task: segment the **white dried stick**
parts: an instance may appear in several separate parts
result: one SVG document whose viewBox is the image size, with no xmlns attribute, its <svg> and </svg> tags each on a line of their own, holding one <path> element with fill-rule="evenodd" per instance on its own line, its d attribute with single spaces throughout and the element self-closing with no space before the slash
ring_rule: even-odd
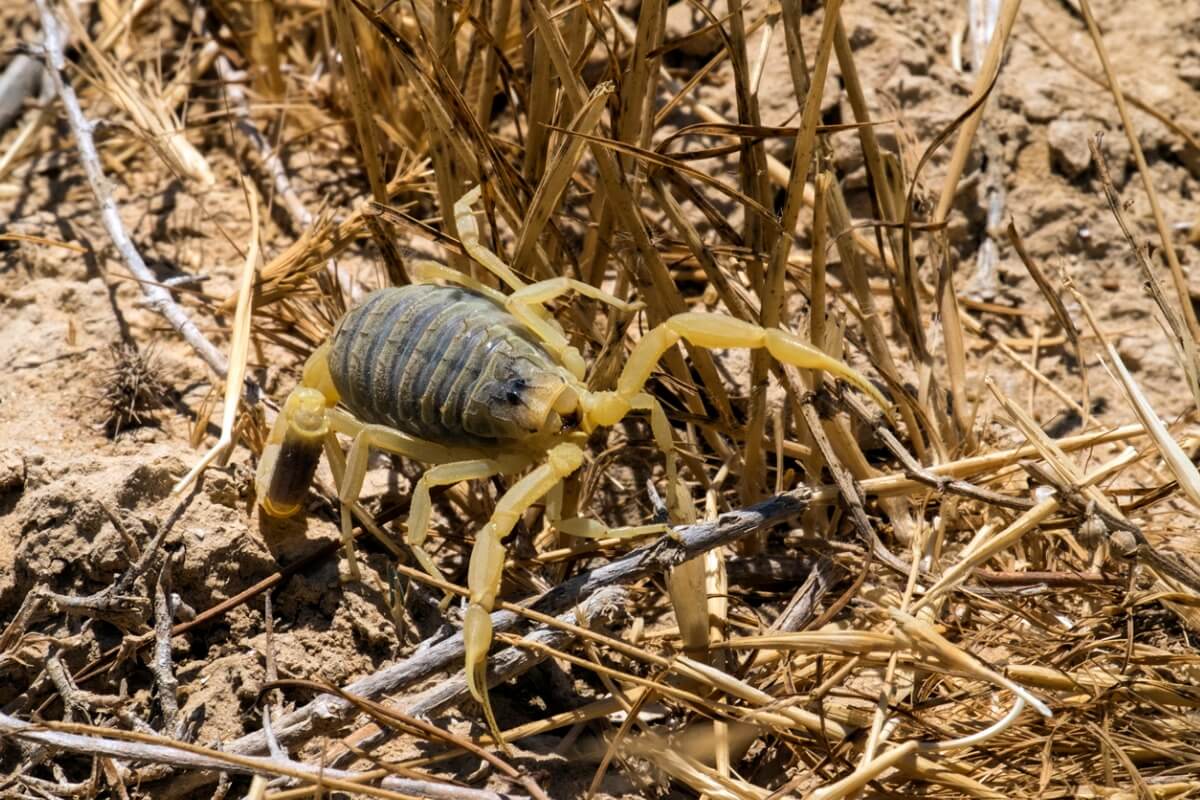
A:
<svg viewBox="0 0 1200 800">
<path fill-rule="evenodd" d="M 220 377 L 228 374 L 228 364 L 223 354 L 203 334 L 166 288 L 160 285 L 126 232 L 99 160 L 92 133 L 93 125 L 83 113 L 77 96 L 64 77 L 64 43 L 61 23 L 49 7 L 46 0 L 36 0 L 44 34 L 44 55 L 49 75 L 65 109 L 69 126 L 76 140 L 78 152 L 90 186 L 100 207 L 103 224 L 129 270 L 138 281 L 150 307 L 166 319 Z"/>
</svg>

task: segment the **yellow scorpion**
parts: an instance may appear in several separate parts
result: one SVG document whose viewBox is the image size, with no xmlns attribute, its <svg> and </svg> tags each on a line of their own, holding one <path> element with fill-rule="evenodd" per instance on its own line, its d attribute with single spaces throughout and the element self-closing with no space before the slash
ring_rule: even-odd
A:
<svg viewBox="0 0 1200 800">
<path fill-rule="evenodd" d="M 821 369 L 849 381 L 887 410 L 886 399 L 864 376 L 786 332 L 711 313 L 680 313 L 647 332 L 635 345 L 612 391 L 589 391 L 585 381 L 585 361 L 543 304 L 572 291 L 627 312 L 638 308 L 590 285 L 564 276 L 527 285 L 481 242 L 472 207 L 481 194 L 477 186 L 454 204 L 457 227 L 465 252 L 512 290 L 507 296 L 457 271 L 429 261 L 415 265 L 416 285 L 374 291 L 341 319 L 332 335 L 307 359 L 300 384 L 289 394 L 270 434 L 257 471 L 257 500 L 266 513 L 281 518 L 300 511 L 322 452 L 327 453 L 337 479 L 342 531 L 352 576 L 358 576 L 352 545 L 352 519 L 372 448 L 432 465 L 415 486 L 404 537 L 421 566 L 433 576 L 442 576 L 423 546 L 429 528 L 431 488 L 495 476 L 525 474 L 501 496 L 490 519 L 477 533 L 468 571 L 469 602 L 463 621 L 467 681 L 493 730 L 497 730 L 487 694 L 486 659 L 493 637 L 490 614 L 499 593 L 506 554 L 505 541 L 525 511 L 548 495 L 547 521 L 568 534 L 592 537 L 609 535 L 609 529 L 593 519 L 557 520 L 555 491 L 583 465 L 585 436 L 597 427 L 614 425 L 632 411 L 648 412 L 655 442 L 665 455 L 670 496 L 675 496 L 677 470 L 670 423 L 656 398 L 642 390 L 661 356 L 681 339 L 702 348 L 765 348 L 778 361 L 798 367 Z M 352 439 L 344 456 L 336 434 Z M 569 428 L 563 420 L 577 417 L 579 427 Z"/>
</svg>

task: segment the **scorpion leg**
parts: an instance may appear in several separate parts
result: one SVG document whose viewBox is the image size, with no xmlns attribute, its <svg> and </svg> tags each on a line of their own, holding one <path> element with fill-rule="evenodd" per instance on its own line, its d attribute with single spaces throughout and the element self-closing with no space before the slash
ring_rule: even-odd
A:
<svg viewBox="0 0 1200 800">
<path fill-rule="evenodd" d="M 583 379 L 585 372 L 585 362 L 577 349 L 570 345 L 561 328 L 541 315 L 542 305 L 570 291 L 574 291 L 589 298 L 605 303 L 625 312 L 634 312 L 643 306 L 639 303 L 628 303 L 587 283 L 566 277 L 558 277 L 534 283 L 518 290 L 508 297 L 505 302 L 506 309 L 519 319 L 539 337 L 547 347 L 576 378 Z"/>
<path fill-rule="evenodd" d="M 361 579 L 353 544 L 352 515 L 363 513 L 357 502 L 367 470 L 369 455 L 372 448 L 399 455 L 426 463 L 438 464 L 462 460 L 476 454 L 451 449 L 413 437 L 386 426 L 364 424 L 343 412 L 334 410 L 329 412 L 330 423 L 337 432 L 353 436 L 352 444 L 346 457 L 338 490 L 341 507 L 341 532 L 351 577 L 355 580 Z M 443 578 L 424 549 L 413 547 L 412 551 L 415 558 L 430 575 Z M 385 540 L 384 544 L 394 550 L 394 544 Z"/>
<path fill-rule="evenodd" d="M 316 349 L 306 362 L 300 384 L 289 394 L 270 432 L 259 461 L 256 477 L 257 502 L 272 517 L 286 517 L 295 514 L 301 507 L 318 464 L 323 445 L 328 437 L 330 410 L 340 399 L 328 373 L 327 358 L 329 347 L 327 342 Z"/>
<path fill-rule="evenodd" d="M 613 425 L 635 407 L 634 403 L 658 361 L 664 353 L 682 339 L 694 345 L 710 349 L 743 348 L 755 349 L 764 348 L 778 361 L 795 367 L 824 370 L 845 380 L 867 394 L 892 420 L 891 407 L 881 392 L 864 376 L 847 365 L 812 347 L 795 336 L 780 329 L 769 329 L 723 315 L 689 312 L 673 316 L 647 333 L 634 347 L 621 373 L 615 391 L 590 393 L 581 398 L 587 426 Z"/>
<path fill-rule="evenodd" d="M 415 283 L 432 283 L 437 280 L 441 280 L 451 284 L 455 284 L 487 296 L 499 305 L 503 306 L 507 300 L 507 296 L 495 289 L 486 285 L 464 273 L 431 260 L 417 260 L 408 263 L 409 274 Z"/>
<path fill-rule="evenodd" d="M 289 517 L 299 511 L 305 499 L 320 458 L 328 429 L 327 410 L 324 396 L 315 388 L 299 386 L 289 394 L 271 430 L 262 452 L 256 473 L 257 503 L 272 517 Z"/>
<path fill-rule="evenodd" d="M 513 291 L 518 291 L 527 285 L 497 255 L 480 243 L 479 228 L 471 206 L 481 198 L 481 186 L 477 185 L 461 197 L 454 205 L 454 216 L 460 240 L 464 248 L 473 259 L 491 272 Z"/>
<path fill-rule="evenodd" d="M 684 495 L 678 476 L 677 461 L 671 429 L 665 413 L 657 399 L 647 393 L 639 393 L 630 400 L 632 409 L 650 411 L 651 428 L 657 446 L 664 455 L 666 464 L 668 518 L 675 522 L 679 519 L 680 501 Z M 664 532 L 668 527 L 660 524 L 610 528 L 597 520 L 581 517 L 552 522 L 558 529 L 576 537 L 597 539 L 604 538 L 626 538 Z"/>
<path fill-rule="evenodd" d="M 424 543 L 428 534 L 431 509 L 430 488 L 455 484 L 463 481 L 481 479 L 503 474 L 512 474 L 528 466 L 529 459 L 521 456 L 500 456 L 494 459 L 474 459 L 440 464 L 431 468 L 424 473 L 414 489 L 407 521 L 405 539 L 411 550 L 427 573 L 442 580 L 443 576 L 424 547 Z"/>
<path fill-rule="evenodd" d="M 526 510 L 549 492 L 565 478 L 577 471 L 583 462 L 584 452 L 575 444 L 565 442 L 552 446 L 547 453 L 547 460 L 509 488 L 499 500 L 491 518 L 479 532 L 471 555 L 468 574 L 469 602 L 463 625 L 467 682 L 471 693 L 484 709 L 485 716 L 497 742 L 503 742 L 488 698 L 486 672 L 487 654 L 493 638 L 490 615 L 500 589 L 506 552 L 503 542 Z"/>
</svg>

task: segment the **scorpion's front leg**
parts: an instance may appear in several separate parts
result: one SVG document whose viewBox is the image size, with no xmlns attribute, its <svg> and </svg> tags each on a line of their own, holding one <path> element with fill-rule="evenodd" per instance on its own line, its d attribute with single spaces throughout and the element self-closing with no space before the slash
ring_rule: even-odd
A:
<svg viewBox="0 0 1200 800">
<path fill-rule="evenodd" d="M 665 459 L 667 493 L 666 498 L 668 518 L 674 522 L 680 520 L 681 500 L 685 496 L 685 490 L 678 476 L 677 458 L 670 424 L 662 407 L 656 398 L 647 393 L 637 393 L 630 398 L 631 409 L 650 412 L 651 428 L 654 440 Z M 552 521 L 555 527 L 572 536 L 595 539 L 612 538 L 627 538 L 665 532 L 668 526 L 657 524 L 612 528 L 595 519 L 584 517 Z M 585 403 L 595 402 L 586 399 Z"/>
<path fill-rule="evenodd" d="M 497 742 L 502 743 L 487 692 L 486 665 L 488 652 L 493 638 L 490 614 L 499 592 L 507 551 L 503 543 L 525 511 L 549 492 L 561 481 L 578 470 L 584 459 L 583 451 L 573 443 L 561 443 L 548 450 L 546 463 L 538 467 L 516 483 L 501 497 L 491 518 L 479 532 L 471 556 L 468 575 L 469 603 L 464 619 L 463 629 L 467 680 L 471 693 L 482 706 L 489 725 Z"/>
<path fill-rule="evenodd" d="M 779 362 L 797 367 L 823 370 L 850 383 L 871 397 L 891 420 L 891 405 L 879 390 L 864 376 L 849 366 L 812 347 L 794 335 L 777 328 L 767 328 L 719 314 L 688 312 L 672 316 L 646 334 L 634 347 L 622 370 L 615 391 L 591 393 L 581 398 L 587 428 L 613 425 L 632 410 L 656 364 L 665 352 L 681 340 L 706 349 L 725 349 L 734 348 L 765 349 Z"/>
</svg>

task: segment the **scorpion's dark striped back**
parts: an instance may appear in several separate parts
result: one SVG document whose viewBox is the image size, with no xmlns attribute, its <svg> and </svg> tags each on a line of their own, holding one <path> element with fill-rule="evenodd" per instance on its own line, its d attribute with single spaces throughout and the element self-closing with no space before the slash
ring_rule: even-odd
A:
<svg viewBox="0 0 1200 800">
<path fill-rule="evenodd" d="M 466 289 L 431 285 L 379 289 L 346 314 L 334 333 L 329 358 L 330 373 L 344 403 L 361 421 L 385 424 L 418 437 L 449 443 L 478 443 L 532 433 L 513 429 L 513 415 L 528 405 L 530 391 L 549 380 L 563 382 L 555 362 L 530 336 L 517 320 L 490 299 Z M 525 425 L 536 430 L 542 421 L 536 420 Z"/>
</svg>

